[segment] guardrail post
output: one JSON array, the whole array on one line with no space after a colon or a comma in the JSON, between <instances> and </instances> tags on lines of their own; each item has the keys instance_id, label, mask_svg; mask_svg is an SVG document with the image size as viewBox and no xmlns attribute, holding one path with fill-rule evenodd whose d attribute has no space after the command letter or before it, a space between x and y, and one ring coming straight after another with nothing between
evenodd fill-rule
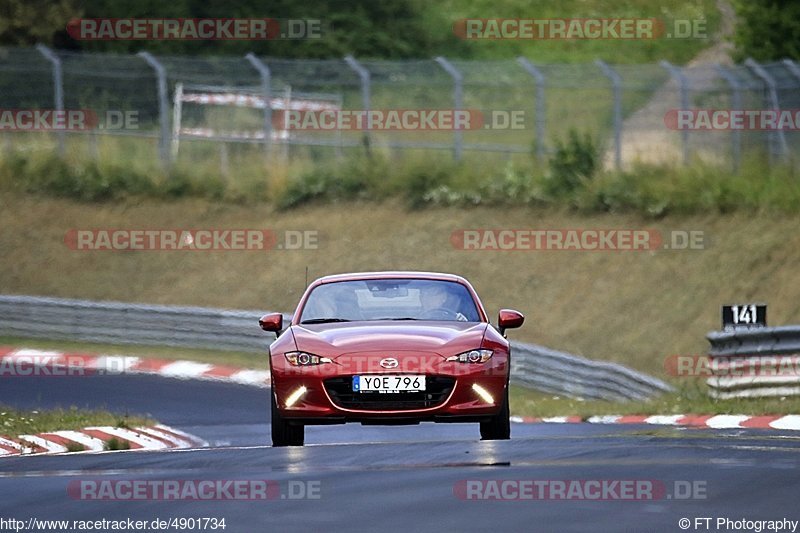
<instances>
[{"instance_id":1,"label":"guardrail post","mask_svg":"<svg viewBox=\"0 0 800 533\"><path fill-rule=\"evenodd\" d=\"M517 60L523 69L535 79L536 83L535 108L536 156L541 160L545 154L545 130L546 118L545 95L545 85L546 79L542 72L525 57L518 57Z\"/></svg>"},{"instance_id":2,"label":"guardrail post","mask_svg":"<svg viewBox=\"0 0 800 533\"><path fill-rule=\"evenodd\" d=\"M169 167L170 163L170 133L168 93L166 71L162 64L150 53L143 51L137 54L153 68L157 77L157 85L159 104L159 115L160 129L159 150L162 163L165 167Z\"/></svg>"},{"instance_id":3,"label":"guardrail post","mask_svg":"<svg viewBox=\"0 0 800 533\"><path fill-rule=\"evenodd\" d=\"M463 76L460 71L445 58L440 56L433 59L453 78L453 102L455 111L463 109ZM457 162L461 160L463 149L463 133L459 127L454 130L454 158Z\"/></svg>"},{"instance_id":4,"label":"guardrail post","mask_svg":"<svg viewBox=\"0 0 800 533\"><path fill-rule=\"evenodd\" d=\"M780 107L775 80L772 77L761 65L751 58L749 58L745 61L745 65L759 78L766 84L769 103L775 111L780 111ZM772 160L773 155L777 153L785 158L789 157L789 151L784 134L783 130L777 129L773 132L769 132L768 135L770 151L770 159ZM778 146L776 151L775 143L776 138Z\"/></svg>"},{"instance_id":5,"label":"guardrail post","mask_svg":"<svg viewBox=\"0 0 800 533\"><path fill-rule=\"evenodd\" d=\"M52 70L54 89L54 109L59 112L64 112L63 76L61 59L51 50L46 45L38 44L36 48L52 65ZM64 132L62 129L57 132L58 146L58 151L60 156L64 156L65 151Z\"/></svg>"},{"instance_id":6,"label":"guardrail post","mask_svg":"<svg viewBox=\"0 0 800 533\"><path fill-rule=\"evenodd\" d=\"M622 116L621 103L621 76L603 61L598 59L594 62L601 70L606 77L608 77L612 84L613 94L613 118L614 138L615 160L615 166L618 170L622 167L621 144Z\"/></svg>"},{"instance_id":7,"label":"guardrail post","mask_svg":"<svg viewBox=\"0 0 800 533\"><path fill-rule=\"evenodd\" d=\"M666 60L661 60L660 65L669 72L672 77L679 83L680 99L680 104L682 110L689 110L689 100L688 96L689 86L689 82L682 69L674 66ZM682 157L684 166L688 165L689 161L689 129L681 129L682 151Z\"/></svg>"},{"instance_id":8,"label":"guardrail post","mask_svg":"<svg viewBox=\"0 0 800 533\"><path fill-rule=\"evenodd\" d=\"M248 53L245 57L250 63L259 73L261 80L261 89L265 104L264 113L264 151L268 153L271 140L272 124L271 93L271 73L268 66L260 60L252 53Z\"/></svg>"},{"instance_id":9,"label":"guardrail post","mask_svg":"<svg viewBox=\"0 0 800 533\"><path fill-rule=\"evenodd\" d=\"M721 65L717 64L715 68L731 87L731 105L733 109L739 110L742 108L741 93L742 85L733 74ZM731 147L733 158L733 169L734 173L738 173L740 167L741 157L741 131L738 129L733 129L731 135Z\"/></svg>"},{"instance_id":10,"label":"guardrail post","mask_svg":"<svg viewBox=\"0 0 800 533\"><path fill-rule=\"evenodd\" d=\"M372 120L370 115L371 105L371 77L369 71L355 59L351 54L343 58L350 68L359 76L361 84L362 102L366 118L366 130L363 137L367 153L370 154L371 138L370 132Z\"/></svg>"}]
</instances>

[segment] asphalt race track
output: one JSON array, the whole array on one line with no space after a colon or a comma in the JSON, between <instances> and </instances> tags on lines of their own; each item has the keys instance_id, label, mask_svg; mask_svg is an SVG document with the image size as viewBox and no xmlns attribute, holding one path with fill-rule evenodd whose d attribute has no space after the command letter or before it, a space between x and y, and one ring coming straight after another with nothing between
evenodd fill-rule
<instances>
[{"instance_id":1,"label":"asphalt race track","mask_svg":"<svg viewBox=\"0 0 800 533\"><path fill-rule=\"evenodd\" d=\"M3 458L0 462L0 517L17 519L82 520L145 520L200 517L225 518L227 532L298 531L488 531L735 531L736 521L716 529L717 520L798 520L800 437L789 432L756 430L710 430L578 424L514 424L510 442L480 442L474 425L424 425L403 427L334 426L307 428L307 447L272 449L269 444L267 391L244 386L144 376L105 376L89 378L6 378L0 381L0 404L34 408L80 406L151 415L162 422L209 440L212 448L158 452L128 452ZM68 491L68 484L77 480L269 480L280 489L267 500L133 500L85 500ZM583 497L536 499L524 497L508 501L475 499L490 495L488 479L516 483L520 480L565 481L588 487L592 481L647 483L661 489L628 499ZM711 517L710 530L694 519ZM680 518L690 518L689 528L679 527Z\"/></svg>"}]
</instances>

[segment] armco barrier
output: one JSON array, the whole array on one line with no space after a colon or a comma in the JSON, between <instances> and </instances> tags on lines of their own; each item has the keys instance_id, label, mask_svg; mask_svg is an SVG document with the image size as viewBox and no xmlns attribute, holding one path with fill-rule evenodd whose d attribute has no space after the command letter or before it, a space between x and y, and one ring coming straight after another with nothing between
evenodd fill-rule
<instances>
[{"instance_id":1,"label":"armco barrier","mask_svg":"<svg viewBox=\"0 0 800 533\"><path fill-rule=\"evenodd\" d=\"M275 337L258 329L257 320L265 311L249 310L231 310L108 302L43 297L0 295L0 335L117 344L155 345L254 352L264 352ZM513 349L511 378L513 383L545 392L590 399L627 400L644 399L671 389L664 382L615 363L591 360L531 344L512 342Z\"/></svg>"},{"instance_id":2,"label":"armco barrier","mask_svg":"<svg viewBox=\"0 0 800 533\"><path fill-rule=\"evenodd\" d=\"M800 326L780 326L710 332L707 337L711 345L709 354L715 361L712 370L714 375L707 380L710 396L721 399L753 397L787 396L800 394L800 374L796 356L800 353Z\"/></svg>"},{"instance_id":3,"label":"armco barrier","mask_svg":"<svg viewBox=\"0 0 800 533\"><path fill-rule=\"evenodd\" d=\"M100 343L175 346L209 349L221 349L253 352L264 351L274 337L258 329L257 319L264 313L257 311L211 309L207 308L170 306L23 296L0 296L0 335L83 341Z\"/></svg>"}]
</instances>

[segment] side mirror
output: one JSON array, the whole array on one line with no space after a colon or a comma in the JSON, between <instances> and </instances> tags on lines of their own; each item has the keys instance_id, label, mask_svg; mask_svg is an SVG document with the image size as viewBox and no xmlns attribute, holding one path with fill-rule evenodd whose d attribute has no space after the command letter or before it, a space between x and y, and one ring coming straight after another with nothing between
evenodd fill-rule
<instances>
[{"instance_id":1,"label":"side mirror","mask_svg":"<svg viewBox=\"0 0 800 533\"><path fill-rule=\"evenodd\" d=\"M507 309L502 309L499 311L498 324L498 328L501 334L505 334L505 330L508 329L518 328L523 325L525 318L523 314L515 310Z\"/></svg>"},{"instance_id":2,"label":"side mirror","mask_svg":"<svg viewBox=\"0 0 800 533\"><path fill-rule=\"evenodd\" d=\"M270 332L280 332L283 328L283 315L280 313L272 313L262 316L259 320L259 325L262 330Z\"/></svg>"}]
</instances>

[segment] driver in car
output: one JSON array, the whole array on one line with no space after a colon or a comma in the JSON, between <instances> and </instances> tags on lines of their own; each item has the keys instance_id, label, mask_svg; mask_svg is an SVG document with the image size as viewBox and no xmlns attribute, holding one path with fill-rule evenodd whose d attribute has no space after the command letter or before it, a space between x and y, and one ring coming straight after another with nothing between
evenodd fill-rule
<instances>
[{"instance_id":1,"label":"driver in car","mask_svg":"<svg viewBox=\"0 0 800 533\"><path fill-rule=\"evenodd\" d=\"M459 298L449 292L443 283L435 283L420 289L420 301L421 305L420 318L436 320L449 320L468 321L467 317L459 311Z\"/></svg>"}]
</instances>

